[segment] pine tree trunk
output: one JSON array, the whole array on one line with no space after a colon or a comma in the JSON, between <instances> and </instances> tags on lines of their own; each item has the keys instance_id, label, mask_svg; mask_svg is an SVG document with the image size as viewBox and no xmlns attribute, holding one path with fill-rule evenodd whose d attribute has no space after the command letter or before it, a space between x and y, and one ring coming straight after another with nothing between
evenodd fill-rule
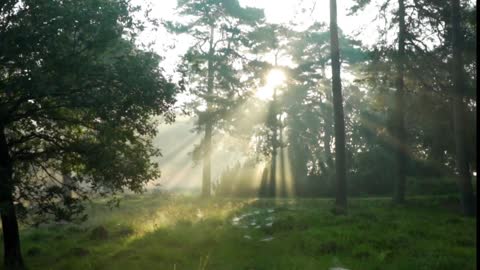
<instances>
[{"instance_id":1,"label":"pine tree trunk","mask_svg":"<svg viewBox=\"0 0 480 270\"><path fill-rule=\"evenodd\" d=\"M202 192L202 197L211 197L211 147L213 127L212 118L212 103L211 99L213 95L214 81L214 69L213 65L214 57L214 25L211 25L210 33L209 48L208 58L207 91L207 113L208 113L205 126L205 134L203 144L204 155L203 160L203 169Z\"/></svg>"},{"instance_id":2,"label":"pine tree trunk","mask_svg":"<svg viewBox=\"0 0 480 270\"><path fill-rule=\"evenodd\" d=\"M290 144L287 149L289 157L288 161L292 170L292 175L294 191L294 196L301 196L305 195L305 185L307 174L307 165L306 154L309 150L307 145L305 145L303 141L299 140L297 134L291 134L290 139Z\"/></svg>"},{"instance_id":3,"label":"pine tree trunk","mask_svg":"<svg viewBox=\"0 0 480 270\"><path fill-rule=\"evenodd\" d=\"M276 159L277 153L275 148L272 152L271 166L270 171L270 177L269 184L268 197L275 197L276 193L276 173L277 167L276 162L277 164L277 157Z\"/></svg>"},{"instance_id":4,"label":"pine tree trunk","mask_svg":"<svg viewBox=\"0 0 480 270\"><path fill-rule=\"evenodd\" d=\"M328 107L332 104L332 94L326 90L325 95L325 102L322 101L320 97L320 106L324 108L325 113L324 118L325 125L324 126L324 146L326 161L326 168L325 172L327 173L328 181L329 183L333 182L331 178L333 170L334 164L331 147L332 133L332 126L333 128L332 119L333 115ZM322 64L321 69L321 77L326 78L325 66L326 65Z\"/></svg>"},{"instance_id":5,"label":"pine tree trunk","mask_svg":"<svg viewBox=\"0 0 480 270\"><path fill-rule=\"evenodd\" d=\"M407 146L404 115L404 108L405 104L404 97L404 73L405 65L404 67L405 55L405 37L406 33L405 22L405 9L404 0L398 0L399 8L398 12L399 20L398 47L397 62L397 67L396 90L395 96L394 121L393 125L394 127L394 145L396 161L394 196L393 200L396 203L404 203L405 201L406 162L406 156Z\"/></svg>"},{"instance_id":6,"label":"pine tree trunk","mask_svg":"<svg viewBox=\"0 0 480 270\"><path fill-rule=\"evenodd\" d=\"M279 130L280 158L280 172L281 194L280 192L281 197L286 197L287 195L287 190L286 173L285 150L283 146L283 126L281 125Z\"/></svg>"},{"instance_id":7,"label":"pine tree trunk","mask_svg":"<svg viewBox=\"0 0 480 270\"><path fill-rule=\"evenodd\" d=\"M440 176L444 175L449 172L445 172L445 155L444 150L445 152L444 140L445 140L442 136L438 136L444 131L444 128L439 121L438 121L434 123L435 127L434 126L435 133L436 135L431 139L433 139L431 149L431 154L433 158L433 165L434 175L436 176Z\"/></svg>"},{"instance_id":8,"label":"pine tree trunk","mask_svg":"<svg viewBox=\"0 0 480 270\"><path fill-rule=\"evenodd\" d=\"M333 169L334 164L332 155L331 146L330 147L331 142L332 134L331 130L333 125L332 124L331 119L332 115L331 113L325 116L325 124L324 129L325 127L324 138L324 145L326 158L327 166L329 171ZM332 103L332 98L330 93L326 93L326 103L321 104L320 106L323 106L328 105Z\"/></svg>"},{"instance_id":9,"label":"pine tree trunk","mask_svg":"<svg viewBox=\"0 0 480 270\"><path fill-rule=\"evenodd\" d=\"M212 129L212 124L207 122L205 130L204 145L203 172L202 197L210 197L211 195L211 151Z\"/></svg>"},{"instance_id":10,"label":"pine tree trunk","mask_svg":"<svg viewBox=\"0 0 480 270\"><path fill-rule=\"evenodd\" d=\"M330 147L331 141L331 131L329 130L330 131L325 130L324 141L325 148L325 152L328 170L331 171L334 165L334 164L332 156L331 145ZM332 127L330 127L326 126L327 129Z\"/></svg>"},{"instance_id":11,"label":"pine tree trunk","mask_svg":"<svg viewBox=\"0 0 480 270\"><path fill-rule=\"evenodd\" d=\"M461 197L461 202L464 214L467 216L476 216L476 204L472 186L467 155L466 132L466 123L467 121L465 104L464 100L466 87L464 79L464 72L462 51L463 49L463 34L461 28L461 23L460 4L459 0L451 0L451 21L452 33L453 65L452 67L454 92L453 97L453 107L454 129L456 156L456 175Z\"/></svg>"},{"instance_id":12,"label":"pine tree trunk","mask_svg":"<svg viewBox=\"0 0 480 270\"><path fill-rule=\"evenodd\" d=\"M261 181L259 192L259 197L264 197L268 196L268 168L266 167L265 166L262 172Z\"/></svg>"},{"instance_id":13,"label":"pine tree trunk","mask_svg":"<svg viewBox=\"0 0 480 270\"><path fill-rule=\"evenodd\" d=\"M5 269L10 270L24 269L23 259L21 253L18 223L13 202L13 195L12 176L13 170L5 133L4 127L0 124L0 212L2 224L4 255L4 265Z\"/></svg>"},{"instance_id":14,"label":"pine tree trunk","mask_svg":"<svg viewBox=\"0 0 480 270\"><path fill-rule=\"evenodd\" d=\"M69 172L64 171L62 174L63 185L64 197L68 198L72 198L73 192L72 193L72 188L74 184L73 180Z\"/></svg>"},{"instance_id":15,"label":"pine tree trunk","mask_svg":"<svg viewBox=\"0 0 480 270\"><path fill-rule=\"evenodd\" d=\"M268 196L273 197L275 197L276 193L276 183L277 161L277 130L276 107L276 93L274 93L272 108L273 112L273 127L272 144L271 163L269 187L269 192Z\"/></svg>"},{"instance_id":16,"label":"pine tree trunk","mask_svg":"<svg viewBox=\"0 0 480 270\"><path fill-rule=\"evenodd\" d=\"M336 0L330 0L330 35L331 50L332 72L332 89L333 99L335 140L336 170L336 198L335 205L338 211L345 211L347 206L346 181L346 166L345 143L345 125L341 84L340 69L340 54L338 37L337 12Z\"/></svg>"}]
</instances>

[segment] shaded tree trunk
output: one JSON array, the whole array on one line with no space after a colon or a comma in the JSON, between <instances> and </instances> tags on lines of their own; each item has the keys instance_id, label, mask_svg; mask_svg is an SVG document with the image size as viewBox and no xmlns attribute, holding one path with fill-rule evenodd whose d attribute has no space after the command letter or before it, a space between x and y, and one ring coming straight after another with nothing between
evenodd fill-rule
<instances>
[{"instance_id":1,"label":"shaded tree trunk","mask_svg":"<svg viewBox=\"0 0 480 270\"><path fill-rule=\"evenodd\" d=\"M71 176L70 172L64 171L62 173L63 186L64 196L70 198L71 198L73 194L72 189L73 185L75 184Z\"/></svg>"},{"instance_id":2,"label":"shaded tree trunk","mask_svg":"<svg viewBox=\"0 0 480 270\"><path fill-rule=\"evenodd\" d=\"M321 169L326 173L329 184L333 182L332 175L333 175L334 165L331 146L332 134L333 123L332 122L333 115L331 110L332 102L332 96L331 92L327 91L325 93L325 101L324 103L320 97L320 107L323 108L324 118L324 138L323 136L326 167L322 165ZM325 66L326 65L322 64L321 69L321 77L326 78Z\"/></svg>"},{"instance_id":3,"label":"shaded tree trunk","mask_svg":"<svg viewBox=\"0 0 480 270\"><path fill-rule=\"evenodd\" d=\"M205 197L210 197L211 195L211 151L212 131L213 127L211 123L207 123L206 126L205 131L204 144L203 171L202 192L202 196Z\"/></svg>"},{"instance_id":4,"label":"shaded tree trunk","mask_svg":"<svg viewBox=\"0 0 480 270\"><path fill-rule=\"evenodd\" d=\"M396 162L394 194L393 199L395 203L404 203L405 201L406 164L407 143L406 138L406 133L404 119L404 108L405 104L404 97L404 73L405 67L404 63L405 59L405 38L406 34L405 17L405 5L404 0L398 0L399 8L398 12L399 20L398 47L397 60L397 70L396 87L393 126L394 145Z\"/></svg>"},{"instance_id":5,"label":"shaded tree trunk","mask_svg":"<svg viewBox=\"0 0 480 270\"><path fill-rule=\"evenodd\" d=\"M456 162L456 175L461 197L461 202L464 214L467 216L476 216L476 204L472 186L467 154L466 131L466 124L467 120L466 113L466 105L464 101L466 85L465 86L463 59L462 53L463 47L463 34L461 28L460 0L451 0L451 17L453 58L452 69L454 91L453 98L453 109Z\"/></svg>"},{"instance_id":6,"label":"shaded tree trunk","mask_svg":"<svg viewBox=\"0 0 480 270\"><path fill-rule=\"evenodd\" d=\"M292 195L298 196L305 195L305 191L307 176L307 160L306 156L309 151L308 146L304 144L301 140L299 140L297 134L291 134L289 137L290 141L290 145L288 146L289 160L290 165L292 169L292 175L295 194Z\"/></svg>"},{"instance_id":7,"label":"shaded tree trunk","mask_svg":"<svg viewBox=\"0 0 480 270\"><path fill-rule=\"evenodd\" d=\"M2 224L4 255L4 267L8 270L13 269L24 269L23 259L21 253L18 223L13 200L13 181L12 177L13 171L10 154L9 154L7 141L5 135L5 131L4 126L0 124L0 212Z\"/></svg>"},{"instance_id":8,"label":"shaded tree trunk","mask_svg":"<svg viewBox=\"0 0 480 270\"><path fill-rule=\"evenodd\" d=\"M209 49L208 58L207 91L207 115L205 127L205 134L203 144L204 155L203 158L203 168L202 191L202 197L211 197L211 149L212 139L213 125L212 121L213 121L211 113L212 113L212 103L211 99L213 95L214 81L214 69L213 65L214 57L214 25L211 25L210 32Z\"/></svg>"},{"instance_id":9,"label":"shaded tree trunk","mask_svg":"<svg viewBox=\"0 0 480 270\"><path fill-rule=\"evenodd\" d=\"M283 197L287 197L287 191L286 174L286 170L285 155L283 139L283 126L284 125L280 126L279 134L280 154L280 171L281 189L281 194L279 194Z\"/></svg>"},{"instance_id":10,"label":"shaded tree trunk","mask_svg":"<svg viewBox=\"0 0 480 270\"><path fill-rule=\"evenodd\" d=\"M332 134L331 130L333 125L331 119L332 115L330 110L329 109L327 110L328 114L325 118L325 127L324 138L325 152L327 165L329 170L333 170L332 169L334 165L331 148L331 144ZM332 100L331 94L327 93L326 94L326 103L324 103L324 105L328 105L329 107L332 102L331 98Z\"/></svg>"},{"instance_id":11,"label":"shaded tree trunk","mask_svg":"<svg viewBox=\"0 0 480 270\"><path fill-rule=\"evenodd\" d=\"M268 196L275 197L276 193L276 183L277 161L277 148L278 144L277 140L278 132L277 118L276 103L276 88L274 91L272 106L272 119L273 123L272 146L271 160L270 179L269 192Z\"/></svg>"},{"instance_id":12,"label":"shaded tree trunk","mask_svg":"<svg viewBox=\"0 0 480 270\"><path fill-rule=\"evenodd\" d=\"M438 134L442 134L444 131L444 126L439 121L433 122L436 136L432 137L431 154L433 161L434 176L439 176L446 175L448 172L444 169L446 168L445 163L446 163L445 156L445 152L446 148L444 143L445 139L443 136L438 136Z\"/></svg>"},{"instance_id":13,"label":"shaded tree trunk","mask_svg":"<svg viewBox=\"0 0 480 270\"><path fill-rule=\"evenodd\" d=\"M259 197L264 197L268 196L268 172L269 174L267 166L266 168L265 166L262 172L261 181L261 182L259 190Z\"/></svg>"},{"instance_id":14,"label":"shaded tree trunk","mask_svg":"<svg viewBox=\"0 0 480 270\"><path fill-rule=\"evenodd\" d=\"M276 171L277 167L276 163L277 159L276 158L277 154L277 150L275 148L272 152L272 156L270 172L269 187L268 196L271 197L275 197L276 193Z\"/></svg>"},{"instance_id":15,"label":"shaded tree trunk","mask_svg":"<svg viewBox=\"0 0 480 270\"><path fill-rule=\"evenodd\" d=\"M332 156L332 153L330 145L331 143L331 132L326 130L325 133L324 137L325 151L326 158L327 164L328 169L331 170L333 168L334 164Z\"/></svg>"},{"instance_id":16,"label":"shaded tree trunk","mask_svg":"<svg viewBox=\"0 0 480 270\"><path fill-rule=\"evenodd\" d=\"M332 71L332 86L335 133L336 177L336 198L335 205L338 210L345 211L347 206L346 181L345 144L345 124L343 106L340 71L340 55L338 35L337 16L337 9L336 0L330 0L330 36Z\"/></svg>"}]
</instances>

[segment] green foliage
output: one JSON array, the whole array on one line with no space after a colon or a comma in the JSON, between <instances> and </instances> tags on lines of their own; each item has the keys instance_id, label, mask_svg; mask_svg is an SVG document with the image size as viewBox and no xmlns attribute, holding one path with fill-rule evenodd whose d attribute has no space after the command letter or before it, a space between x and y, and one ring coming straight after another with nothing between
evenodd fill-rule
<instances>
[{"instance_id":1,"label":"green foliage","mask_svg":"<svg viewBox=\"0 0 480 270\"><path fill-rule=\"evenodd\" d=\"M160 56L135 45L135 38L143 25L134 19L132 13L136 9L128 1L88 0L84 1L9 1L1 8L0 37L0 132L5 133L13 171L13 187L17 202L24 203L27 210L42 220L54 216L59 219L68 219L81 213L81 206L77 204L92 192L108 195L128 189L139 193L146 182L159 176L157 165L150 160L160 152L151 145L151 138L156 132L156 126L150 117L164 113L168 119L173 120L173 112L169 110L174 102L175 86L164 78L159 67ZM72 172L74 185L64 187L59 177L64 172ZM65 188L70 189L76 196L64 196Z\"/></svg>"},{"instance_id":2,"label":"green foliage","mask_svg":"<svg viewBox=\"0 0 480 270\"><path fill-rule=\"evenodd\" d=\"M453 171L454 140L452 132L445 132L453 129L452 108L452 93L451 42L451 27L442 27L450 24L450 5L448 1L405 1L407 14L406 37L405 78L405 113L407 136L411 138L408 142L409 148L409 155L413 162L428 164L432 175L448 175L448 171ZM359 69L360 73L356 82L374 93L370 102L373 111L382 111L390 115L394 92L390 89L394 86L396 72L394 68L394 63L397 59L395 45L396 40L385 41L382 37L370 50L370 62ZM471 20L470 14L476 11L476 6L466 3L462 8L463 24L465 28L465 45L463 51L465 57L466 84L468 88L466 92L467 114L468 123L473 123L467 127L468 145L476 146L475 134L475 127L476 101L475 87L471 86L476 83L476 75L471 73L474 66L472 62L476 57L475 45L472 39L477 34L471 29L476 23ZM398 22L398 14L393 12L391 17L387 17L385 33L396 33L397 29L392 27ZM357 1L353 8L357 13L372 1ZM385 1L379 8L383 12L396 7L394 2ZM379 125L387 128L387 132L392 127L393 119L386 119ZM468 151L470 165L476 163L476 154ZM392 144L394 139L387 133L385 138L387 143ZM409 173L420 174L425 172L417 172L413 171Z\"/></svg>"},{"instance_id":3,"label":"green foliage","mask_svg":"<svg viewBox=\"0 0 480 270\"><path fill-rule=\"evenodd\" d=\"M241 7L238 0L217 0L211 1L189 0L178 1L177 10L181 15L176 22L168 21L163 22L166 29L175 34L184 34L193 38L194 43L185 54L179 68L184 76L183 81L188 94L193 100L184 106L184 111L195 114L198 118L195 129L199 132L212 127L214 135L217 131L230 131L233 123L240 118L232 112L240 107L249 95L248 82L241 79L242 75L249 75L250 71L249 67L253 65L245 55L252 40L248 38L251 31L264 21L263 10L258 9ZM209 149L205 149L204 140L194 148L194 160L199 161Z\"/></svg>"},{"instance_id":4,"label":"green foliage","mask_svg":"<svg viewBox=\"0 0 480 270\"><path fill-rule=\"evenodd\" d=\"M325 71L329 58L329 31L323 24L315 24L302 33L274 26L259 27L250 34L259 41L254 50L259 52L271 49L290 55L298 66L292 69L284 68L288 75L287 86L281 89L275 108L278 114L286 112L286 117L280 128L284 131L284 139L280 144L287 148L294 181L296 194L302 196L333 195L332 182L334 158L332 107L330 84ZM394 85L395 71L393 67L394 54L390 48L364 48L355 40L340 36L341 49L345 72L353 74L357 79L352 82L343 82L346 115L349 120L346 125L348 142L347 149L349 172L348 192L352 195L388 195L392 190L393 169L394 162L392 151L395 140L388 131L392 128L392 120L389 116L393 105L393 93L391 89ZM445 182L445 190L423 183L431 179L449 178L453 165L453 139L451 133L445 134L445 130L451 129L450 109L451 103L445 95L449 91L449 67L442 62L443 50L439 48L431 52L408 51L409 62L405 79L409 92L406 96L407 128L410 136L411 152L407 159L407 173L413 180L412 187L406 189L413 194L431 194L433 189L442 193L452 187L452 181ZM274 116L270 105L265 123L251 121L256 141L256 153L262 155L271 156ZM249 171L248 165L227 169L219 184L231 191L222 194L240 195L246 192L241 188L235 193L233 186L253 181L250 174L242 175L242 170ZM475 144L473 127L469 132L470 143ZM471 105L469 115L473 114L477 108ZM469 153L473 163L476 154ZM256 196L256 191L249 191L250 196Z\"/></svg>"}]
</instances>

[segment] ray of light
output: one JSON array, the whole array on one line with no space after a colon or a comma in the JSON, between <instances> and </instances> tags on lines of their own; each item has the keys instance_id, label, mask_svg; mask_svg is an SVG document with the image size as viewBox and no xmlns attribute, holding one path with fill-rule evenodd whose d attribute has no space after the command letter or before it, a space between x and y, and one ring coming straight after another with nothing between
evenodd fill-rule
<instances>
[{"instance_id":1,"label":"ray of light","mask_svg":"<svg viewBox=\"0 0 480 270\"><path fill-rule=\"evenodd\" d=\"M192 162L192 156L187 153L193 150L194 145L200 141L200 137L196 137L197 140L191 142L190 147L183 148L182 152L176 154L176 156L169 160L168 164L164 165L162 176L163 185L167 188L172 189L177 189L183 187L193 189L201 187L201 178L202 160L195 166ZM225 141L229 139L227 135L221 136L215 135L215 143L211 149L212 157L212 164L220 164L227 165L232 162L233 162L236 157L224 151L225 147ZM221 169L212 174L212 179L215 179L221 173Z\"/></svg>"},{"instance_id":2,"label":"ray of light","mask_svg":"<svg viewBox=\"0 0 480 270\"><path fill-rule=\"evenodd\" d=\"M163 151L165 152L159 160L160 162L158 163L163 164L167 163L171 160L179 157L179 154L184 152L187 150L191 151L191 147L199 141L198 135L192 133L190 136L184 137L183 141L179 143L180 144L176 146L172 149L170 149Z\"/></svg>"},{"instance_id":3,"label":"ray of light","mask_svg":"<svg viewBox=\"0 0 480 270\"><path fill-rule=\"evenodd\" d=\"M285 177L286 181L285 182L286 186L285 188L287 197L294 197L296 193L295 189L294 180L290 157L287 147L286 147L282 149L285 157Z\"/></svg>"},{"instance_id":4,"label":"ray of light","mask_svg":"<svg viewBox=\"0 0 480 270\"><path fill-rule=\"evenodd\" d=\"M201 161L197 166L193 166L189 152L193 150L194 145L199 143L203 135L191 133L184 135L183 127L167 126L156 139L160 145L167 143L163 152L164 156L158 161L161 164L162 176L160 180L160 184L169 189L175 189L183 187L192 188L196 188L201 186ZM238 128L246 130L266 121L269 112L262 106L262 102L255 98L247 98L241 105L228 112L226 117L234 120ZM212 179L214 182L229 163L234 162L237 156L232 153L225 154L226 144L232 141L232 137L227 133L222 134L217 132L214 136L214 142L212 152L212 163L215 167L212 168ZM285 75L282 70L274 69L268 73L266 80L266 88L274 89L285 82ZM261 177L263 168L258 168L258 186L260 186ZM188 119L181 119L180 125L191 125ZM178 136L183 136L182 140L177 147ZM174 142L176 143L168 146L168 142ZM181 131L182 135L178 134Z\"/></svg>"}]
</instances>

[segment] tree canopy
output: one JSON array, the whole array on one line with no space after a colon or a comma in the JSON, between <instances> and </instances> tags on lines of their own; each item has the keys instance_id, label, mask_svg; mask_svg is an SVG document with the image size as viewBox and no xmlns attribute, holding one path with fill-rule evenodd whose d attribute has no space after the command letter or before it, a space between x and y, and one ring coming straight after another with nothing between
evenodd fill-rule
<instances>
[{"instance_id":1,"label":"tree canopy","mask_svg":"<svg viewBox=\"0 0 480 270\"><path fill-rule=\"evenodd\" d=\"M15 216L14 203L18 214L38 214L26 220L36 222L53 217L58 220L69 220L73 217L82 217L83 205L79 203L93 193L104 195L117 193L126 190L141 192L145 183L159 176L157 166L151 159L160 153L151 143L151 138L156 132L156 125L151 116L163 114L173 120L171 108L175 101L175 86L164 77L159 67L160 58L156 53L136 46L135 39L140 25L131 15L134 8L128 1L88 0L81 1L3 1L0 7L0 124L0 202L4 235L16 233L8 230L17 222L6 222L7 217ZM5 262L7 266L21 266L21 259L14 255L16 247L5 244ZM73 181L67 188L60 177L64 173L71 174ZM65 196L65 187L73 192L73 196Z\"/></svg>"}]
</instances>

